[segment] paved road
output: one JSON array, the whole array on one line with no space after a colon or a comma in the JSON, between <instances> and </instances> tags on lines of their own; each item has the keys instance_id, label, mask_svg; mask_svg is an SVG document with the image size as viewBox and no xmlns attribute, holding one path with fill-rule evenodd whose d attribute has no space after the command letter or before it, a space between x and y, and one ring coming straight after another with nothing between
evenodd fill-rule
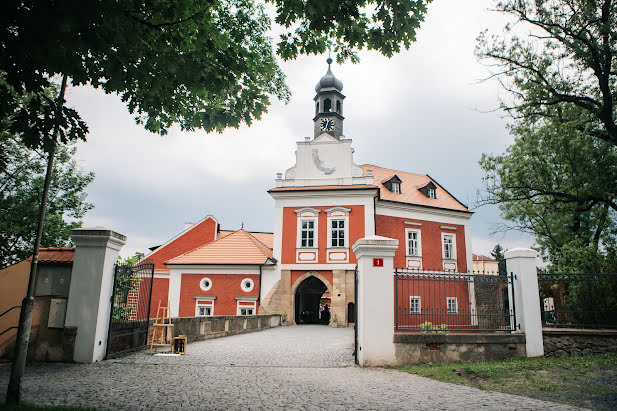
<instances>
[{"instance_id":1,"label":"paved road","mask_svg":"<svg viewBox=\"0 0 617 411\"><path fill-rule=\"evenodd\" d=\"M445 410L478 409L520 410L525 409L573 409L561 405L520 397L443 383L389 369L366 369L353 366L353 330L320 326L297 326L280 328L188 344L187 355L180 357L164 357L140 353L96 364L44 364L27 366L24 384L24 401L40 404L62 404L111 409L379 409L441 409ZM0 369L0 393L5 394L8 380L9 364L1 364Z\"/></svg>"}]
</instances>

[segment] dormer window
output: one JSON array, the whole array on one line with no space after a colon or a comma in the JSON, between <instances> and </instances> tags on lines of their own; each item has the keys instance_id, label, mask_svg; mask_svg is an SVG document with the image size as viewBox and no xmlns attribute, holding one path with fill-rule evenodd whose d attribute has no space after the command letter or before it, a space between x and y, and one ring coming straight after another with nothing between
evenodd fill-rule
<instances>
[{"instance_id":1,"label":"dormer window","mask_svg":"<svg viewBox=\"0 0 617 411\"><path fill-rule=\"evenodd\" d=\"M392 193L400 194L401 192L401 185L402 181L396 174L389 179L381 183Z\"/></svg>"},{"instance_id":2,"label":"dormer window","mask_svg":"<svg viewBox=\"0 0 617 411\"><path fill-rule=\"evenodd\" d=\"M431 181L430 181L424 186L419 188L418 190L424 194L427 198L432 199L436 199L436 185Z\"/></svg>"}]
</instances>

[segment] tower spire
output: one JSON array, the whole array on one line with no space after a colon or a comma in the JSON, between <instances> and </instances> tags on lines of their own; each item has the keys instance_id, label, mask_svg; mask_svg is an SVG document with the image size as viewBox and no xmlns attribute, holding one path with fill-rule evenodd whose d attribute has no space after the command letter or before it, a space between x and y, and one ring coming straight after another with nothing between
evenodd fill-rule
<instances>
[{"instance_id":1,"label":"tower spire","mask_svg":"<svg viewBox=\"0 0 617 411\"><path fill-rule=\"evenodd\" d=\"M327 133L339 139L342 137L343 127L343 101L346 97L342 94L343 84L332 72L331 65L333 61L329 52L326 61L328 68L326 74L320 79L315 88L316 92L314 99L316 103L315 116L313 119L314 123L314 138L323 133Z\"/></svg>"}]
</instances>

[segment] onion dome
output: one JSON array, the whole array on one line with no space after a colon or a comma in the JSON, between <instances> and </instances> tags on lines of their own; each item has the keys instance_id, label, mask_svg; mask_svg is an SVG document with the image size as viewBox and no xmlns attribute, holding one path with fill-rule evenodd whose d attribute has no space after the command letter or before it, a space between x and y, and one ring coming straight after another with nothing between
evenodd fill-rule
<instances>
[{"instance_id":1,"label":"onion dome","mask_svg":"<svg viewBox=\"0 0 617 411\"><path fill-rule=\"evenodd\" d=\"M341 80L337 79L333 74L331 70L331 64L333 61L329 56L326 61L328 65L328 70L326 74L320 79L315 88L316 92L324 89L333 88L341 92L343 88L343 84Z\"/></svg>"}]
</instances>

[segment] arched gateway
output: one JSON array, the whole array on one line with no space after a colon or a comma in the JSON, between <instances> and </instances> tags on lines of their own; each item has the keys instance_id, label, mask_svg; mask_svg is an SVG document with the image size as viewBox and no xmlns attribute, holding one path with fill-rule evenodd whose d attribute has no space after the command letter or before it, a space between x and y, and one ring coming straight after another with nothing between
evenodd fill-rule
<instances>
[{"instance_id":1,"label":"arched gateway","mask_svg":"<svg viewBox=\"0 0 617 411\"><path fill-rule=\"evenodd\" d=\"M329 311L332 307L328 307L328 314L324 315L320 315L320 302L324 294L328 292L331 293L332 288L330 282L320 274L316 272L308 272L299 277L294 283L292 287L293 303L294 312L292 317L296 324L311 324L318 323L329 324Z\"/></svg>"}]
</instances>

